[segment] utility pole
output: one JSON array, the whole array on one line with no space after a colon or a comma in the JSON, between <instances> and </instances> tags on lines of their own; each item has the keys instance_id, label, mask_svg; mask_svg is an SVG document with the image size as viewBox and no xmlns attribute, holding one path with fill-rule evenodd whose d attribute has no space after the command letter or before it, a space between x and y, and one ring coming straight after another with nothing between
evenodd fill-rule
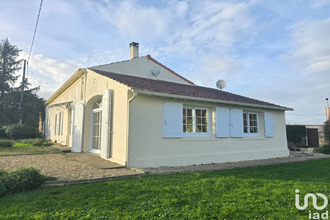
<instances>
[{"instance_id":1,"label":"utility pole","mask_svg":"<svg viewBox=\"0 0 330 220\"><path fill-rule=\"evenodd\" d=\"M326 120L326 121L330 120L330 110L328 100L328 98L324 99L326 100L326 117L327 115Z\"/></svg>"},{"instance_id":2,"label":"utility pole","mask_svg":"<svg viewBox=\"0 0 330 220\"><path fill-rule=\"evenodd\" d=\"M26 64L26 60L22 60L24 61L23 70L22 82L21 86L21 90L20 105L20 119L19 124L21 124L22 126L23 122L23 100L24 90L25 78Z\"/></svg>"}]
</instances>

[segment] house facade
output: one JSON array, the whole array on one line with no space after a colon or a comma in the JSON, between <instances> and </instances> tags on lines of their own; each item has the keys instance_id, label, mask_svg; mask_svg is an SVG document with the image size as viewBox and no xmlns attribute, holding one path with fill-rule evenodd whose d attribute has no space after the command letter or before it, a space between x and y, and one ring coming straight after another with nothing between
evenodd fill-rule
<instances>
[{"instance_id":1,"label":"house facade","mask_svg":"<svg viewBox=\"0 0 330 220\"><path fill-rule=\"evenodd\" d=\"M149 55L140 58L138 54L138 44L130 43L131 59L126 61L87 68L77 70L46 102L46 116L44 130L45 137L62 144L70 146L73 152L90 152L98 154L103 158L130 167L142 168L147 167L172 166L213 163L284 157L289 155L286 138L285 111L290 109L285 107L241 96L215 89L198 86L157 61Z\"/></svg>"}]
</instances>

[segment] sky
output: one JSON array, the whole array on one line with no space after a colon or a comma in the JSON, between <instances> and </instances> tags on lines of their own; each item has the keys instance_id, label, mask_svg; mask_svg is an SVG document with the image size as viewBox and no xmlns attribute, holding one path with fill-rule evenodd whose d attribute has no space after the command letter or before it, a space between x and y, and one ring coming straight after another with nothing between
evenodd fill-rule
<instances>
[{"instance_id":1,"label":"sky","mask_svg":"<svg viewBox=\"0 0 330 220\"><path fill-rule=\"evenodd\" d=\"M322 124L325 120L324 110L326 98L330 96L330 0L292 0L288 1L268 0L239 0L235 1L197 0L170 0L166 1L136 0L44 0L28 69L28 80L34 86L40 86L39 95L48 99L77 69L129 59L129 43L134 41L140 43L140 56L150 55L157 60L198 85L215 88L216 81L221 79L226 81L226 91L288 107L295 110L286 112L286 124ZM29 53L40 4L40 0L0 0L0 39L8 38L11 44L15 45L22 50L20 58L27 59Z\"/></svg>"}]
</instances>

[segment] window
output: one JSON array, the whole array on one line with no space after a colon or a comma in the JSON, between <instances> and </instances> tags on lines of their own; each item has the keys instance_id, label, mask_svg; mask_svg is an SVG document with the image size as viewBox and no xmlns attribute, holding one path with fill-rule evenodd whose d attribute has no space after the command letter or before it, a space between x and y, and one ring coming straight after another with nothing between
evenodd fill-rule
<instances>
[{"instance_id":1,"label":"window","mask_svg":"<svg viewBox=\"0 0 330 220\"><path fill-rule=\"evenodd\" d=\"M187 134L207 134L209 129L208 128L208 110L203 108L189 107L183 107L183 132Z\"/></svg>"},{"instance_id":2,"label":"window","mask_svg":"<svg viewBox=\"0 0 330 220\"><path fill-rule=\"evenodd\" d=\"M243 129L245 134L258 134L259 132L258 114L257 113L249 112L244 112L243 115Z\"/></svg>"},{"instance_id":3,"label":"window","mask_svg":"<svg viewBox=\"0 0 330 220\"><path fill-rule=\"evenodd\" d=\"M91 152L98 153L101 148L101 138L102 132L101 134L102 128L102 99L99 99L93 104L92 109L92 116L93 124L92 122L93 137L91 149L90 148Z\"/></svg>"},{"instance_id":4,"label":"window","mask_svg":"<svg viewBox=\"0 0 330 220\"><path fill-rule=\"evenodd\" d=\"M55 122L54 131L54 135L63 135L63 118L64 112L59 112L61 113L55 114Z\"/></svg>"}]
</instances>

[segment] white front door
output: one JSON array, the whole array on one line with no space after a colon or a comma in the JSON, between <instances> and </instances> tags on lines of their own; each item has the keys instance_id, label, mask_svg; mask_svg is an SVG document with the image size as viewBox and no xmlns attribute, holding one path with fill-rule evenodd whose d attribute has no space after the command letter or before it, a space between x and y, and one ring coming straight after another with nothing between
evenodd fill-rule
<instances>
[{"instance_id":1,"label":"white front door","mask_svg":"<svg viewBox=\"0 0 330 220\"><path fill-rule=\"evenodd\" d=\"M102 133L101 135L102 127L102 99L99 99L93 104L92 109L92 124L91 122L92 128L92 139L90 148L90 152L100 154L101 150L101 139Z\"/></svg>"}]
</instances>

